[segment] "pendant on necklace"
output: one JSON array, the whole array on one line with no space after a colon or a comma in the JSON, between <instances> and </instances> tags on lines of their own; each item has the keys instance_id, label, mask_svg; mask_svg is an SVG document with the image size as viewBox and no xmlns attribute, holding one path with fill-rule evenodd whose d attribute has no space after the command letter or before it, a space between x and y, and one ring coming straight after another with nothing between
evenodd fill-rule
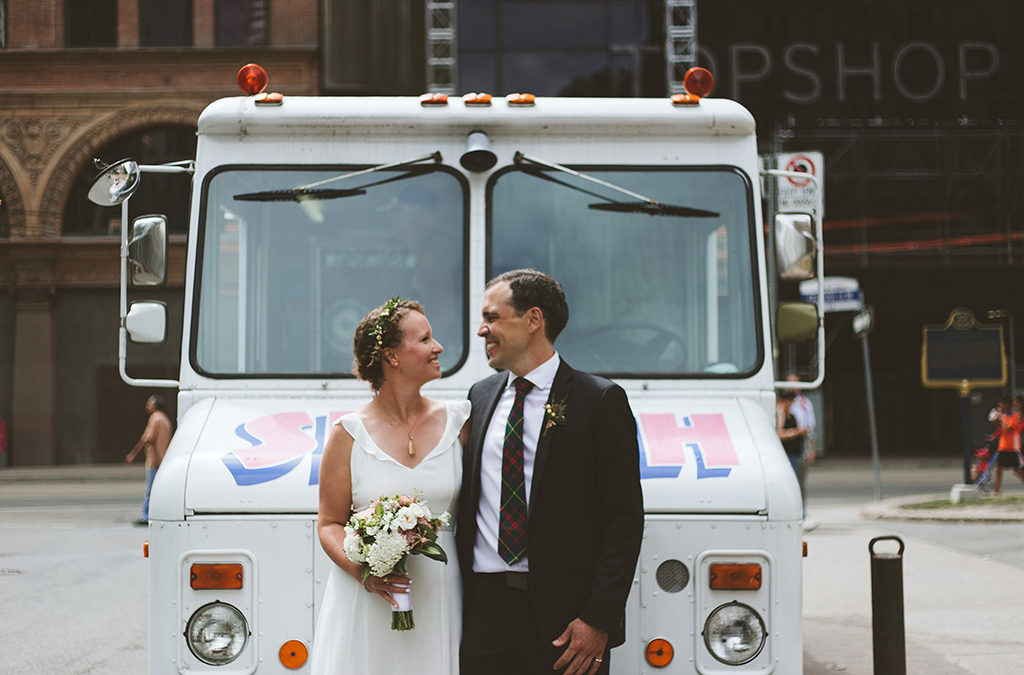
<instances>
[{"instance_id":1,"label":"pendant on necklace","mask_svg":"<svg viewBox=\"0 0 1024 675\"><path fill-rule=\"evenodd\" d=\"M411 433L409 436L408 452L410 456L414 456L415 454L415 450L413 442L413 437Z\"/></svg>"}]
</instances>

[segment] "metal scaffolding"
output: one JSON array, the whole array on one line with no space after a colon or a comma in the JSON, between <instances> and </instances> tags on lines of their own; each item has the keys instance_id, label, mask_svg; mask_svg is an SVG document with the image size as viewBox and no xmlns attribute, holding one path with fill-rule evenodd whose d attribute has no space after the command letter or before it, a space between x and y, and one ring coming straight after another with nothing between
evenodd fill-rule
<instances>
[{"instance_id":1,"label":"metal scaffolding","mask_svg":"<svg viewBox=\"0 0 1024 675\"><path fill-rule=\"evenodd\" d=\"M427 35L426 48L427 88L429 92L455 95L457 88L456 0L427 0L426 5L426 17Z\"/></svg>"},{"instance_id":2,"label":"metal scaffolding","mask_svg":"<svg viewBox=\"0 0 1024 675\"><path fill-rule=\"evenodd\" d=\"M665 0L665 17L666 39L665 49L666 65L666 79L670 95L684 92L683 78L687 70L697 64L698 51L697 26L697 0Z\"/></svg>"}]
</instances>

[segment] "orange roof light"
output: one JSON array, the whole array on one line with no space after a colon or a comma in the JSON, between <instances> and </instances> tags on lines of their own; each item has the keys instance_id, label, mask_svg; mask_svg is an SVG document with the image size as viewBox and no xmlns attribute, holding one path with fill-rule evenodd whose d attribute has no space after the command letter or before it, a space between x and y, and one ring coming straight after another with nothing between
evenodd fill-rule
<instances>
[{"instance_id":1,"label":"orange roof light","mask_svg":"<svg viewBox=\"0 0 1024 675\"><path fill-rule=\"evenodd\" d=\"M279 650L279 659L284 666L290 669L297 669L302 667L306 662L308 658L308 651L306 645L302 642L298 640L289 640L283 644Z\"/></svg>"},{"instance_id":2,"label":"orange roof light","mask_svg":"<svg viewBox=\"0 0 1024 675\"><path fill-rule=\"evenodd\" d=\"M712 74L708 69L701 67L692 67L684 74L683 84L687 93L703 98L708 96L712 89L714 84L714 78Z\"/></svg>"},{"instance_id":3,"label":"orange roof light","mask_svg":"<svg viewBox=\"0 0 1024 675\"><path fill-rule=\"evenodd\" d=\"M670 642L661 638L657 638L650 641L647 645L645 651L645 657L648 663L652 666L660 668L669 665L674 656L674 649Z\"/></svg>"},{"instance_id":4,"label":"orange roof light","mask_svg":"<svg viewBox=\"0 0 1024 675\"><path fill-rule=\"evenodd\" d=\"M426 93L421 95L419 101L422 106L443 105L447 105L448 101L448 97L446 94L438 93Z\"/></svg>"},{"instance_id":5,"label":"orange roof light","mask_svg":"<svg viewBox=\"0 0 1024 675\"><path fill-rule=\"evenodd\" d=\"M258 106L262 106L271 105L276 106L283 105L283 95L275 92L263 92L255 96L254 103Z\"/></svg>"},{"instance_id":6,"label":"orange roof light","mask_svg":"<svg viewBox=\"0 0 1024 675\"><path fill-rule=\"evenodd\" d=\"M237 78L238 86L248 95L255 95L263 92L268 83L268 76L266 70L257 64L251 63L245 65L238 71Z\"/></svg>"},{"instance_id":7,"label":"orange roof light","mask_svg":"<svg viewBox=\"0 0 1024 675\"><path fill-rule=\"evenodd\" d=\"M678 93L671 96L671 101L674 106L689 105L697 105L700 101L700 97L692 94L682 93Z\"/></svg>"},{"instance_id":8,"label":"orange roof light","mask_svg":"<svg viewBox=\"0 0 1024 675\"><path fill-rule=\"evenodd\" d=\"M535 104L536 95L529 93L513 93L506 96L506 101L509 106L531 106Z\"/></svg>"},{"instance_id":9,"label":"orange roof light","mask_svg":"<svg viewBox=\"0 0 1024 675\"><path fill-rule=\"evenodd\" d=\"M490 106L492 98L491 94L485 93L468 93L463 96L463 101L465 105L472 106Z\"/></svg>"},{"instance_id":10,"label":"orange roof light","mask_svg":"<svg viewBox=\"0 0 1024 675\"><path fill-rule=\"evenodd\" d=\"M204 564L196 563L191 566L190 573L190 584L192 589L241 589L243 585L243 566L239 564Z\"/></svg>"},{"instance_id":11,"label":"orange roof light","mask_svg":"<svg viewBox=\"0 0 1024 675\"><path fill-rule=\"evenodd\" d=\"M718 590L757 590L761 588L762 582L762 572L761 565L756 563L741 564L715 563L710 565L709 572L709 582L710 588Z\"/></svg>"}]
</instances>

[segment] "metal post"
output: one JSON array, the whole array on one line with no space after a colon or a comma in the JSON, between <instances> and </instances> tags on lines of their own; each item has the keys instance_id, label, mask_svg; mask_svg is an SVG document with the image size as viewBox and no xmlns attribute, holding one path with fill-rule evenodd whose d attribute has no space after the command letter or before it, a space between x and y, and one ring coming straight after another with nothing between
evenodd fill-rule
<instances>
[{"instance_id":1,"label":"metal post","mask_svg":"<svg viewBox=\"0 0 1024 675\"><path fill-rule=\"evenodd\" d=\"M1010 396L1016 396L1016 373L1015 358L1014 335L1014 322L1012 312L1007 310L1009 352L1010 370L1009 368L1010 391Z\"/></svg>"},{"instance_id":2,"label":"metal post","mask_svg":"<svg viewBox=\"0 0 1024 675\"><path fill-rule=\"evenodd\" d=\"M986 311L986 317L990 319L1003 319L1008 333L1007 339L1008 345L1008 374L1009 396L1016 396L1016 372L1015 357L1014 334L1014 324L1012 311L1005 309L995 309Z\"/></svg>"},{"instance_id":3,"label":"metal post","mask_svg":"<svg viewBox=\"0 0 1024 675\"><path fill-rule=\"evenodd\" d=\"M872 538L869 543L869 551L871 558L871 578L874 673L889 675L906 675L906 665L902 559L905 543L897 536L888 535ZM898 542L898 553L879 553L874 550L876 542L890 540Z\"/></svg>"},{"instance_id":4,"label":"metal post","mask_svg":"<svg viewBox=\"0 0 1024 675\"><path fill-rule=\"evenodd\" d=\"M874 476L874 496L876 501L882 499L880 472L880 457L878 445L873 394L873 384L869 351L868 342L868 334L865 330L860 337L864 363L868 418Z\"/></svg>"},{"instance_id":5,"label":"metal post","mask_svg":"<svg viewBox=\"0 0 1024 675\"><path fill-rule=\"evenodd\" d=\"M971 446L970 391L969 387L962 385L960 390L961 414L961 432L963 467L963 483L968 485L972 483L971 476L971 459L972 451Z\"/></svg>"}]
</instances>

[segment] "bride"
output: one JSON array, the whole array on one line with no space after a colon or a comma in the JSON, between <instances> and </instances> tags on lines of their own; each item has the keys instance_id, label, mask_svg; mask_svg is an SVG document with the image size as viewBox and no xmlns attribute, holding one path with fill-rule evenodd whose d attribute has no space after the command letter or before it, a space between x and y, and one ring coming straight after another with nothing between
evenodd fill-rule
<instances>
[{"instance_id":1,"label":"bride","mask_svg":"<svg viewBox=\"0 0 1024 675\"><path fill-rule=\"evenodd\" d=\"M421 304L396 298L366 314L354 334L355 374L369 383L375 394L373 401L337 421L326 446L321 462L318 529L322 547L334 563L326 586L316 628L311 663L312 673L326 675L339 673L369 675L397 672L449 675L457 673L461 622L460 585L453 532L439 531L438 541L449 557L446 565L416 554L408 558L408 575L393 573L385 578L370 576L361 584L361 566L349 561L344 552L345 525L353 511L364 509L378 496L421 494L435 516L446 510L454 515L461 478L462 463L460 433L470 413L469 401L445 403L422 396L420 388L440 376L439 354L444 350L434 338ZM411 593L416 627L407 631L391 631L391 609L398 606L392 595Z\"/></svg>"}]
</instances>

